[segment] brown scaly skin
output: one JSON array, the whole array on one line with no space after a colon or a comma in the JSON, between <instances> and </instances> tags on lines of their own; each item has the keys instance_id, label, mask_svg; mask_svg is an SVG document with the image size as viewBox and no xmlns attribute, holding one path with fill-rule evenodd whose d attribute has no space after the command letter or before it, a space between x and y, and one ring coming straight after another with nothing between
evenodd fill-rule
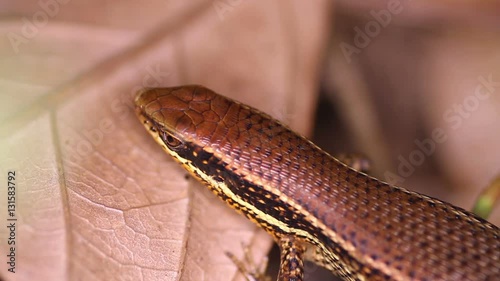
<instances>
[{"instance_id":1,"label":"brown scaly skin","mask_svg":"<svg viewBox=\"0 0 500 281\"><path fill-rule=\"evenodd\" d=\"M282 249L282 265L302 264L302 247L306 248L305 259L313 260L346 280L493 280L500 277L500 232L498 227L460 208L439 200L388 184L356 171L341 163L306 139L265 114L215 93L201 86L180 86L182 87L149 89L143 91L136 98L137 113L146 128L160 145L192 174L204 183L225 202L273 235ZM279 280L302 280L302 267L281 267ZM297 279L285 278L295 274Z\"/></svg>"}]
</instances>

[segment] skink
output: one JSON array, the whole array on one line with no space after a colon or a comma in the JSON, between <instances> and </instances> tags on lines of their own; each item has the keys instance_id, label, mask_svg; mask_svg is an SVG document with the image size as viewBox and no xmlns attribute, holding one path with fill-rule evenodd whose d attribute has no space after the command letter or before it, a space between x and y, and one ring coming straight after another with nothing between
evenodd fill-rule
<instances>
[{"instance_id":1,"label":"skink","mask_svg":"<svg viewBox=\"0 0 500 281\"><path fill-rule=\"evenodd\" d=\"M303 260L310 260L328 269L345 280L500 280L500 233L499 228L467 211L440 200L388 184L348 167L305 138L264 113L218 94L202 86L191 85L179 87L146 89L140 92L135 101L137 115L145 127L163 149L230 206L264 229L274 237L281 249L281 262L278 280L303 280Z\"/></svg>"}]
</instances>

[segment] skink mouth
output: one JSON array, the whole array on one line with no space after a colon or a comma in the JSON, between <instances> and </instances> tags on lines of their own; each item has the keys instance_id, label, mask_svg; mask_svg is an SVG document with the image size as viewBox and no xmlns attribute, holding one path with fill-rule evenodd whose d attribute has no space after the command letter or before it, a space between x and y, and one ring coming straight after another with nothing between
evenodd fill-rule
<instances>
[{"instance_id":1,"label":"skink mouth","mask_svg":"<svg viewBox=\"0 0 500 281\"><path fill-rule=\"evenodd\" d=\"M137 106L135 111L137 116L139 120L143 125L144 127L153 138L166 152L171 153L171 150L166 143L169 138L173 134L166 131L162 125L158 123L147 115L140 106Z\"/></svg>"},{"instance_id":2,"label":"skink mouth","mask_svg":"<svg viewBox=\"0 0 500 281\"><path fill-rule=\"evenodd\" d=\"M159 132L158 125L150 118L145 114L140 106L136 106L135 111L136 114L138 118L148 132L154 135L154 137L159 136Z\"/></svg>"}]
</instances>

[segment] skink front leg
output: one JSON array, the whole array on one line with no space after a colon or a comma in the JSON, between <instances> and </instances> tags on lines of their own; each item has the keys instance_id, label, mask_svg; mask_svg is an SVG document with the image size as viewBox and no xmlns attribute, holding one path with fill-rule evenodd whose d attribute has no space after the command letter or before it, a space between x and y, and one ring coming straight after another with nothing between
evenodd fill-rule
<instances>
[{"instance_id":1,"label":"skink front leg","mask_svg":"<svg viewBox=\"0 0 500 281\"><path fill-rule=\"evenodd\" d=\"M292 236L282 236L278 242L280 249L280 268L278 276L278 281L302 281L304 274L303 267L304 269L303 256L305 250L305 246L303 241Z\"/></svg>"}]
</instances>

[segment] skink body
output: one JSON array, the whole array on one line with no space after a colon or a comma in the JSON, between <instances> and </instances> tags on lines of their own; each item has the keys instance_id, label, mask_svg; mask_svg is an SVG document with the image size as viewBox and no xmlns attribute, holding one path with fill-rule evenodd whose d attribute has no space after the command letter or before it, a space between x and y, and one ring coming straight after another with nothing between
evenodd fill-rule
<instances>
[{"instance_id":1,"label":"skink body","mask_svg":"<svg viewBox=\"0 0 500 281\"><path fill-rule=\"evenodd\" d=\"M146 128L161 146L193 175L204 183L225 202L270 233L282 248L282 261L279 280L302 280L301 259L310 259L327 268L345 280L500 280L500 231L496 226L460 208L436 199L385 183L348 167L325 152L311 142L262 112L217 94L201 86L181 86L183 87L148 89L143 91L136 98L137 113Z\"/></svg>"}]
</instances>

